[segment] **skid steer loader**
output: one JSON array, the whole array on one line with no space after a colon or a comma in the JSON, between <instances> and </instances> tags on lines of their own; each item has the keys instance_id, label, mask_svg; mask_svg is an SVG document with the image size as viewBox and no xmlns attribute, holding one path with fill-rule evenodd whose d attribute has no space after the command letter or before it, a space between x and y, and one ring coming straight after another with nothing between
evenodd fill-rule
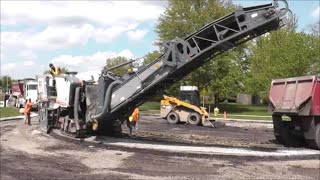
<instances>
[{"instance_id":1,"label":"skid steer loader","mask_svg":"<svg viewBox=\"0 0 320 180\"><path fill-rule=\"evenodd\" d=\"M207 112L205 107L200 107L200 96L197 87L193 86L180 86L180 92L179 99L175 97L171 97L164 95L164 99L161 101L160 114L161 118L165 119L171 124L185 123L193 125L200 125L210 127L224 126L224 123L218 122L212 119L209 119L209 113Z\"/></svg>"}]
</instances>

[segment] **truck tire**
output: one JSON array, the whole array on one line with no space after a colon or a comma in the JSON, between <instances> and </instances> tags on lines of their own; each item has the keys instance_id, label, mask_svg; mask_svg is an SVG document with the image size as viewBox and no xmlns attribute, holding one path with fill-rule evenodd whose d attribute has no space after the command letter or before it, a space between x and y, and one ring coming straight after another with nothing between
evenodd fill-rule
<instances>
[{"instance_id":1,"label":"truck tire","mask_svg":"<svg viewBox=\"0 0 320 180\"><path fill-rule=\"evenodd\" d=\"M320 123L318 123L315 127L315 133L314 131L315 135L315 139L308 139L307 142L308 144L311 148L320 150Z\"/></svg>"},{"instance_id":2,"label":"truck tire","mask_svg":"<svg viewBox=\"0 0 320 180\"><path fill-rule=\"evenodd\" d=\"M100 122L99 123L97 131L97 134L107 136L114 136L121 137L122 135L122 131L121 122L118 120L108 120Z\"/></svg>"},{"instance_id":3,"label":"truck tire","mask_svg":"<svg viewBox=\"0 0 320 180\"><path fill-rule=\"evenodd\" d=\"M273 121L274 132L275 138L280 144L284 144L284 143L281 137L280 129L282 128L282 120L281 116L277 116L273 115L272 117Z\"/></svg>"},{"instance_id":4,"label":"truck tire","mask_svg":"<svg viewBox=\"0 0 320 180\"><path fill-rule=\"evenodd\" d=\"M296 136L292 133L291 122L288 122L282 121L283 124L281 132L281 137L280 137L282 140L284 145L288 147L294 147L301 146L301 139L297 136Z\"/></svg>"},{"instance_id":5,"label":"truck tire","mask_svg":"<svg viewBox=\"0 0 320 180\"><path fill-rule=\"evenodd\" d=\"M14 104L15 107L18 108L20 107L18 107L17 98L13 98ZM8 104L7 105L8 107Z\"/></svg>"},{"instance_id":6,"label":"truck tire","mask_svg":"<svg viewBox=\"0 0 320 180\"><path fill-rule=\"evenodd\" d=\"M193 125L199 125L201 121L201 117L199 113L195 112L191 112L193 113L190 113L187 119L190 124Z\"/></svg>"},{"instance_id":7,"label":"truck tire","mask_svg":"<svg viewBox=\"0 0 320 180\"><path fill-rule=\"evenodd\" d=\"M180 120L180 119L179 115L175 112L170 112L167 116L167 121L171 124L178 124Z\"/></svg>"},{"instance_id":8,"label":"truck tire","mask_svg":"<svg viewBox=\"0 0 320 180\"><path fill-rule=\"evenodd\" d=\"M301 146L302 142L302 138L298 136L296 136L293 132L292 122L290 121L282 121L282 117L280 116L273 116L274 134L277 141L287 147L294 147Z\"/></svg>"}]
</instances>

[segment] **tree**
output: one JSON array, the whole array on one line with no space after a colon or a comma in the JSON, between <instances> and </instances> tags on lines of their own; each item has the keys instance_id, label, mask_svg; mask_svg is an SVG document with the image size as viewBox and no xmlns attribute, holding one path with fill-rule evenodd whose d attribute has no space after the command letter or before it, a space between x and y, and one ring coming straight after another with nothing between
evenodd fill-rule
<instances>
[{"instance_id":1,"label":"tree","mask_svg":"<svg viewBox=\"0 0 320 180\"><path fill-rule=\"evenodd\" d=\"M160 58L161 53L158 51L154 51L150 53L149 53L146 55L145 56L143 64L148 64L152 62L158 58L159 56Z\"/></svg>"},{"instance_id":2,"label":"tree","mask_svg":"<svg viewBox=\"0 0 320 180\"><path fill-rule=\"evenodd\" d=\"M169 40L174 38L177 36L183 38L189 34L199 29L206 24L227 14L236 9L230 0L183 0L185 1L177 0L169 0L169 3L163 15L160 16L156 29L160 41ZM236 52L229 52L214 58L214 60L210 61L196 71L187 76L183 81L175 84L169 91L176 90L180 84L197 85L200 89L207 88L209 93L217 95L220 93L225 94L235 89L238 79L241 75L241 69L239 61L241 60L243 49L239 47Z\"/></svg>"},{"instance_id":3,"label":"tree","mask_svg":"<svg viewBox=\"0 0 320 180\"><path fill-rule=\"evenodd\" d=\"M320 20L319 20L313 24L310 25L310 29L312 34L319 37L320 35Z\"/></svg>"},{"instance_id":4,"label":"tree","mask_svg":"<svg viewBox=\"0 0 320 180\"><path fill-rule=\"evenodd\" d=\"M227 14L235 9L235 6L228 0L200 0L196 1L192 0L186 0L182 1L178 0L169 0L168 5L164 13L160 16L158 24L156 26L156 31L159 36L159 41L170 40L177 36L182 38L195 31L199 29L206 24Z\"/></svg>"},{"instance_id":5,"label":"tree","mask_svg":"<svg viewBox=\"0 0 320 180\"><path fill-rule=\"evenodd\" d=\"M320 67L320 44L319 37L303 33L304 32L296 32L295 29L290 28L286 28L271 33L261 38L253 45L248 59L250 68L249 77L246 83L247 91L257 95L260 95L266 99L270 87L271 79L283 78L315 74L319 73Z\"/></svg>"},{"instance_id":6,"label":"tree","mask_svg":"<svg viewBox=\"0 0 320 180\"><path fill-rule=\"evenodd\" d=\"M8 92L8 90L9 90L12 83L12 82L16 81L10 76L7 75L3 76L0 78L0 86L3 91Z\"/></svg>"},{"instance_id":7,"label":"tree","mask_svg":"<svg viewBox=\"0 0 320 180\"><path fill-rule=\"evenodd\" d=\"M109 58L106 60L106 64L107 68L111 68L117 65L128 62L129 60L127 58L123 57L116 57L114 58ZM131 69L130 65L126 65L121 67L120 67L113 70L111 70L111 72L116 74L122 76L127 72L130 67Z\"/></svg>"}]
</instances>

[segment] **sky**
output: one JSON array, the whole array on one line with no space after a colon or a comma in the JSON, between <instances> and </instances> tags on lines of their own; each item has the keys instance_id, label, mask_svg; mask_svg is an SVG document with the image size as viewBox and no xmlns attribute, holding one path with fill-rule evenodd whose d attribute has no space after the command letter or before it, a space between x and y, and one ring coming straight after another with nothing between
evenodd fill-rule
<instances>
[{"instance_id":1,"label":"sky","mask_svg":"<svg viewBox=\"0 0 320 180\"><path fill-rule=\"evenodd\" d=\"M154 44L157 39L154 29L158 19L165 10L167 3L166 1L59 1L17 1L1 0L1 76L8 75L16 79L31 77L42 73L49 68L47 64L52 63L61 67L65 67L71 71L77 71L81 77L87 77L92 74L96 74L100 72L107 59L119 56L123 56L127 58L136 58L141 57L148 53L158 49ZM319 21L320 3L318 0L288 0L290 8L298 18L298 30L308 32L308 26L313 23ZM245 7L255 5L263 4L272 2L272 0L234 0L234 3Z\"/></svg>"}]
</instances>

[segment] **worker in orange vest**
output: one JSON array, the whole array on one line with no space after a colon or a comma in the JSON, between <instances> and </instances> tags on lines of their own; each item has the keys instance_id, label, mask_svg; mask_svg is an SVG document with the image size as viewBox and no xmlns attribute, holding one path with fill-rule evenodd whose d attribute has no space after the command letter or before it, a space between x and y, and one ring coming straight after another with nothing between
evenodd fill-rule
<instances>
[{"instance_id":1,"label":"worker in orange vest","mask_svg":"<svg viewBox=\"0 0 320 180\"><path fill-rule=\"evenodd\" d=\"M31 119L30 115L32 106L33 104L31 102L31 98L29 98L26 103L25 106L24 110L25 120L25 124L31 125Z\"/></svg>"},{"instance_id":2,"label":"worker in orange vest","mask_svg":"<svg viewBox=\"0 0 320 180\"><path fill-rule=\"evenodd\" d=\"M137 134L137 122L139 118L139 109L137 108L135 108L132 114L129 118L127 122L127 125L129 129L130 135L132 135L132 130L134 127L134 129Z\"/></svg>"}]
</instances>

